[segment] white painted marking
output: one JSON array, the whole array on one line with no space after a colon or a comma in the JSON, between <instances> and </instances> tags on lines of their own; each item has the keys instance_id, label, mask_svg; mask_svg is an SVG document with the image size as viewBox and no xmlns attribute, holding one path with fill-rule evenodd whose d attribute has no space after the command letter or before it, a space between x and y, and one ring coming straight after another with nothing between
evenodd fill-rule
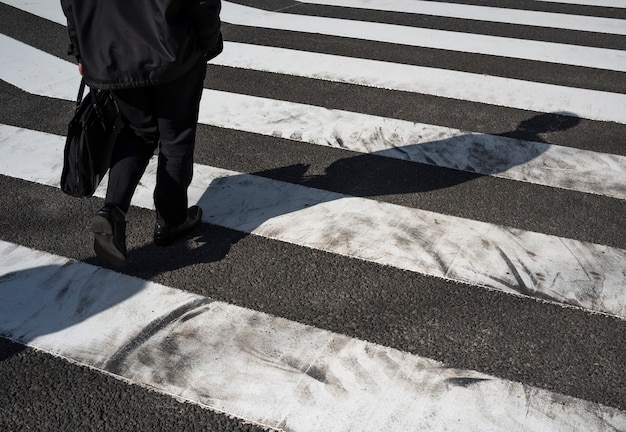
<instances>
[{"instance_id":1,"label":"white painted marking","mask_svg":"<svg viewBox=\"0 0 626 432\"><path fill-rule=\"evenodd\" d=\"M579 117L595 120L626 123L626 95L600 91L567 87L471 73L331 55L269 47L227 42L223 53L211 62L219 65L270 72L387 89L411 92L539 112L570 112Z\"/></svg>"},{"instance_id":2,"label":"white painted marking","mask_svg":"<svg viewBox=\"0 0 626 432\"><path fill-rule=\"evenodd\" d=\"M554 43L439 30L426 29L387 24L270 12L229 2L223 2L221 16L224 22L241 25L309 33L323 34L367 40L373 40L398 44L523 59L619 71L626 71L626 51ZM44 7L31 8L30 13L40 13L45 17L52 17L58 20L57 1L48 0L52 11L46 12ZM28 5L15 5L13 6L28 10Z\"/></svg>"},{"instance_id":3,"label":"white painted marking","mask_svg":"<svg viewBox=\"0 0 626 432\"><path fill-rule=\"evenodd\" d=\"M557 3L577 5L590 6L603 7L626 8L626 3L622 0L535 0L533 1L546 2Z\"/></svg>"},{"instance_id":4,"label":"white painted marking","mask_svg":"<svg viewBox=\"0 0 626 432\"><path fill-rule=\"evenodd\" d=\"M497 56L620 71L626 71L626 51L527 40L449 31L428 29L387 24L271 12L261 10L224 1L221 17L224 21L234 24L301 32L332 35L367 40L373 40L391 43Z\"/></svg>"},{"instance_id":5,"label":"white painted marking","mask_svg":"<svg viewBox=\"0 0 626 432\"><path fill-rule=\"evenodd\" d=\"M1 0L1 2L40 17L65 26L67 22L66 18L62 10L61 2L56 0Z\"/></svg>"},{"instance_id":6,"label":"white painted marking","mask_svg":"<svg viewBox=\"0 0 626 432\"><path fill-rule=\"evenodd\" d=\"M205 90L201 105L199 122L220 127L285 138L300 142L333 147L487 175L617 198L626 200L626 157L534 142L519 140L400 120L288 102L216 91Z\"/></svg>"},{"instance_id":7,"label":"white painted marking","mask_svg":"<svg viewBox=\"0 0 626 432\"><path fill-rule=\"evenodd\" d=\"M494 7L470 5L451 3L414 0L299 0L300 3L314 4L397 12L484 21L553 28L565 29L612 34L626 35L626 20L618 19L586 16Z\"/></svg>"},{"instance_id":8,"label":"white painted marking","mask_svg":"<svg viewBox=\"0 0 626 432\"><path fill-rule=\"evenodd\" d=\"M67 61L56 57L0 33L0 47L2 51L0 58L0 79L20 88L30 93L38 95L69 100L76 100L80 81L77 66Z\"/></svg>"},{"instance_id":9,"label":"white painted marking","mask_svg":"<svg viewBox=\"0 0 626 432\"><path fill-rule=\"evenodd\" d=\"M149 388L262 425L295 432L318 431L422 430L437 431L475 430L542 431L571 431L572 427L589 432L626 429L626 412L468 370L450 368L439 362L232 305L6 242L0 241L0 333L5 337Z\"/></svg>"},{"instance_id":10,"label":"white painted marking","mask_svg":"<svg viewBox=\"0 0 626 432\"><path fill-rule=\"evenodd\" d=\"M206 124L265 135L278 136L312 144L335 146L359 152L370 153L504 178L626 199L626 166L624 157L516 140L399 120L282 101L209 90L205 90L199 121ZM5 61L0 69L0 78L28 92L42 96L75 99L79 81L75 65L6 37L0 36L0 44L5 50Z\"/></svg>"},{"instance_id":11,"label":"white painted marking","mask_svg":"<svg viewBox=\"0 0 626 432\"><path fill-rule=\"evenodd\" d=\"M189 190L189 200L203 207L206 222L273 239L424 274L515 294L531 296L626 318L626 291L622 288L626 275L626 250L506 227L325 191L202 165L196 165L193 182ZM30 160L30 166L24 167L24 161L34 150L24 143L26 134L39 134L30 130L14 140L8 135L0 144L4 156L1 174L32 181L29 175L37 164L37 180L51 186L57 186L62 156L62 140L50 135L48 146L57 146L57 158ZM152 193L155 183L156 164L152 160L133 198L133 205L153 209ZM95 195L104 197L104 181ZM326 174L332 176L334 167L329 166Z\"/></svg>"}]
</instances>

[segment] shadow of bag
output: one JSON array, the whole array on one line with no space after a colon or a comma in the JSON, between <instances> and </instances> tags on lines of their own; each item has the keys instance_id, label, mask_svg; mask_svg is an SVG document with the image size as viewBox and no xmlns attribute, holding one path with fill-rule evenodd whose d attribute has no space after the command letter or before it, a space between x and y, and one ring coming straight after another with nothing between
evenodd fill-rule
<instances>
[{"instance_id":1,"label":"shadow of bag","mask_svg":"<svg viewBox=\"0 0 626 432\"><path fill-rule=\"evenodd\" d=\"M82 79L80 86L73 118L69 122L64 154L63 168L60 183L62 191L69 195L76 197L91 197L109 169L112 151L122 125L121 115L110 91L90 88L89 93L83 98L86 83Z\"/></svg>"}]
</instances>

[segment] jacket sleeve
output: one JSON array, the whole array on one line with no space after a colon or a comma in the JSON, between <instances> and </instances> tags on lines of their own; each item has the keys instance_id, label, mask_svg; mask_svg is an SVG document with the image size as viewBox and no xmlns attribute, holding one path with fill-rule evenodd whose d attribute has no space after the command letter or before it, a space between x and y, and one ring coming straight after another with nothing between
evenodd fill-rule
<instances>
[{"instance_id":1,"label":"jacket sleeve","mask_svg":"<svg viewBox=\"0 0 626 432\"><path fill-rule=\"evenodd\" d=\"M221 31L220 10L221 12L221 0L193 0L191 10L192 18L200 46L208 60L215 57L223 51L223 41Z\"/></svg>"},{"instance_id":2,"label":"jacket sleeve","mask_svg":"<svg viewBox=\"0 0 626 432\"><path fill-rule=\"evenodd\" d=\"M78 61L81 62L81 59L75 25L72 10L72 4L71 0L61 0L61 5L64 13L67 19L67 28L70 41L68 48L68 54L75 56Z\"/></svg>"}]
</instances>

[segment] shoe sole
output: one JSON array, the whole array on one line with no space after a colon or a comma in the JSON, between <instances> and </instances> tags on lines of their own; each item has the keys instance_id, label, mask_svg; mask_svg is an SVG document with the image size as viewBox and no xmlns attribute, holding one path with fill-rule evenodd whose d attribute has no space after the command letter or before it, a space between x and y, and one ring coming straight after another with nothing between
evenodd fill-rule
<instances>
[{"instance_id":1,"label":"shoe sole","mask_svg":"<svg viewBox=\"0 0 626 432\"><path fill-rule=\"evenodd\" d=\"M106 262L116 267L124 267L127 263L127 259L122 252L115 246L113 238L113 228L110 222L104 217L97 215L92 219L92 231L94 234L94 249L97 256Z\"/></svg>"}]
</instances>

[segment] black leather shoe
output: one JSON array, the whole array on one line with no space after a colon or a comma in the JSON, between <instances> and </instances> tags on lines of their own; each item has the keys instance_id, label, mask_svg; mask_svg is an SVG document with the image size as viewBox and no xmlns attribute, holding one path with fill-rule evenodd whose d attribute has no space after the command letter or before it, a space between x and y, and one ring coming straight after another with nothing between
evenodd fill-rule
<instances>
[{"instance_id":1,"label":"black leather shoe","mask_svg":"<svg viewBox=\"0 0 626 432\"><path fill-rule=\"evenodd\" d=\"M92 220L92 231L94 234L94 249L97 256L109 264L116 267L121 267L127 265L126 233L125 235L126 227L125 214L116 206L106 205L99 210Z\"/></svg>"},{"instance_id":2,"label":"black leather shoe","mask_svg":"<svg viewBox=\"0 0 626 432\"><path fill-rule=\"evenodd\" d=\"M201 222L202 216L202 209L198 206L191 206L187 212L187 220L181 224L172 226L162 225L157 222L154 233L154 243L158 246L165 246L169 245L182 236L190 231Z\"/></svg>"}]
</instances>

